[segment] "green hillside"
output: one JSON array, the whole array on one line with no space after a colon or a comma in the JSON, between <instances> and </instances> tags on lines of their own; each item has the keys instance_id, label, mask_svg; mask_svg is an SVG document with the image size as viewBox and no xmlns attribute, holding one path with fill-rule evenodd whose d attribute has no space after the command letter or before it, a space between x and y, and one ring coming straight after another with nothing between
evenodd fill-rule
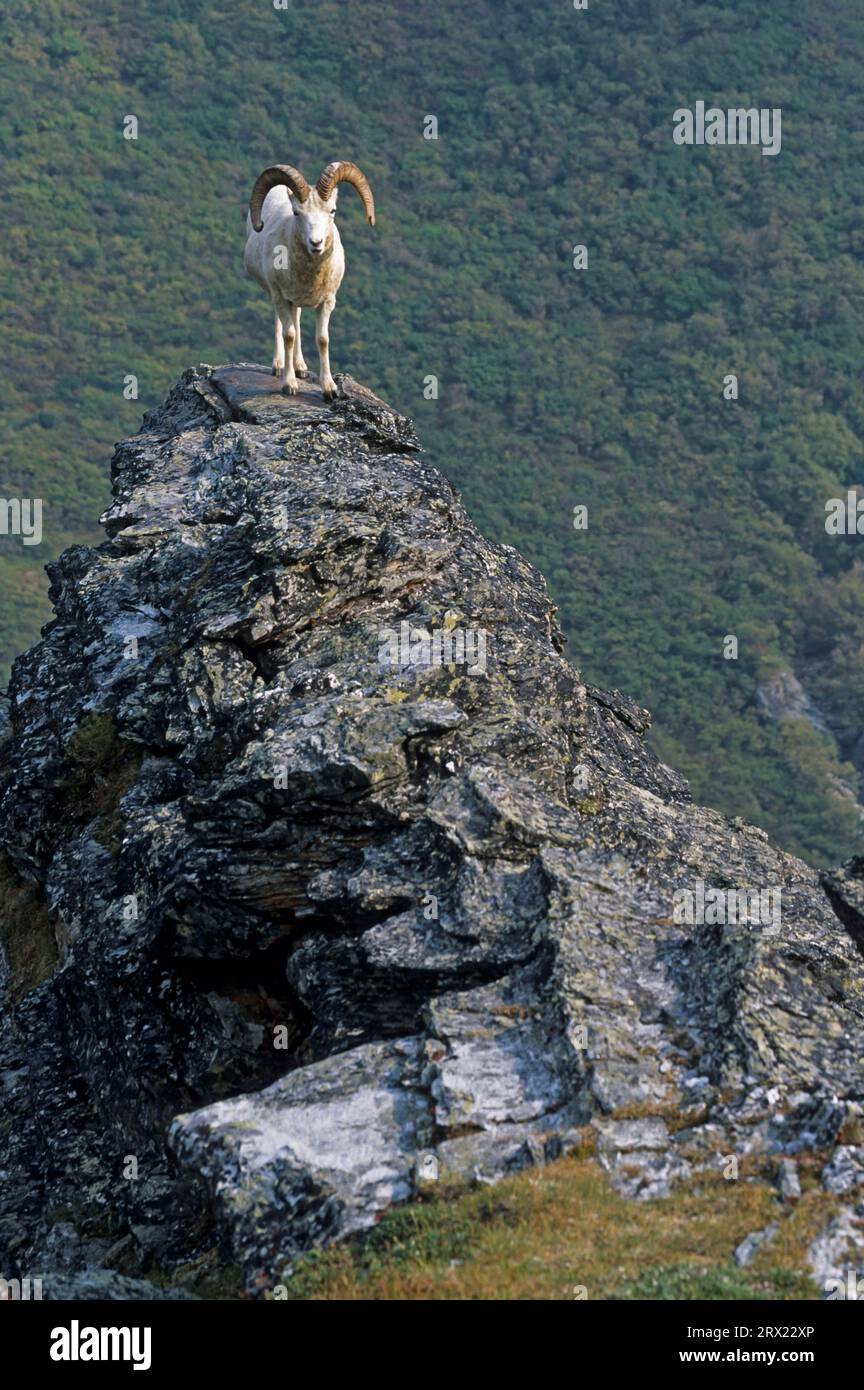
<instances>
[{"instance_id":1,"label":"green hillside","mask_svg":"<svg viewBox=\"0 0 864 1390\"><path fill-rule=\"evenodd\" d=\"M270 314L260 290L242 276L244 204L257 172L272 161L297 163L312 178L331 157L354 158L372 180L380 217L372 232L351 189L343 190L339 219L350 265L330 331L333 370L348 370L417 421L430 456L450 473L483 531L518 547L545 572L585 678L624 689L654 711L656 749L690 778L697 798L760 823L792 850L827 863L864 848L859 806L847 793L864 767L864 538L826 536L824 503L864 480L861 437L864 432L864 140L857 92L864 14L846 0L701 3L697 0L595 0L581 13L568 1L287 0L99 0L18 0L0 16L0 147L3 159L0 301L5 331L0 428L0 495L44 498L45 542L37 547L0 535L0 661L3 673L48 615L43 563L71 542L98 539L112 442L131 432L189 363L270 360ZM782 153L769 159L758 148L678 147L672 141L672 111L701 99L713 105L782 107ZM833 739L801 719L768 720L753 703L759 682L793 668L832 727ZM723 377L738 374L740 399L723 400ZM588 505L588 530L573 529L573 506ZM574 245L588 246L588 269L573 269ZM738 637L738 660L723 659L725 636ZM138 117L138 140L123 138L125 116ZM438 117L438 140L423 138L426 116ZM127 376L138 377L139 400L123 398ZM424 399L424 381L438 377L438 399Z\"/></svg>"}]
</instances>

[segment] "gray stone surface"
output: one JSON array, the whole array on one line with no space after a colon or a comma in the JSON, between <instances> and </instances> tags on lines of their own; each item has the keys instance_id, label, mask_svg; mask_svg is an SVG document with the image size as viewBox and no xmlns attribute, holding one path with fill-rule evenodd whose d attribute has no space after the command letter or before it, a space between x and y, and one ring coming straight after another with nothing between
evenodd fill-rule
<instances>
[{"instance_id":1,"label":"gray stone surface","mask_svg":"<svg viewBox=\"0 0 864 1390\"><path fill-rule=\"evenodd\" d=\"M371 1226L383 1210L416 1194L416 1156L434 1137L427 1095L420 1081L425 1061L423 1038L408 1038L386 1043L369 1043L294 1071L267 1089L177 1117L170 1133L177 1152L194 1166L208 1185L227 1238L255 1288L272 1284L274 1270L280 1281L292 1258L335 1235L344 1235Z\"/></svg>"},{"instance_id":2,"label":"gray stone surface","mask_svg":"<svg viewBox=\"0 0 864 1390\"><path fill-rule=\"evenodd\" d=\"M762 1247L773 1239L779 1229L779 1223L772 1223L767 1227L759 1231L750 1233L736 1248L734 1254L735 1263L739 1268L748 1266Z\"/></svg>"},{"instance_id":3,"label":"gray stone surface","mask_svg":"<svg viewBox=\"0 0 864 1390\"><path fill-rule=\"evenodd\" d=\"M822 1180L826 1189L835 1194L846 1194L864 1186L864 1152L860 1146L842 1145L835 1149L830 1162L823 1171Z\"/></svg>"},{"instance_id":4,"label":"gray stone surface","mask_svg":"<svg viewBox=\"0 0 864 1390\"><path fill-rule=\"evenodd\" d=\"M833 886L746 824L692 805L685 782L646 749L647 713L620 694L587 687L569 662L542 577L515 551L479 535L447 479L420 453L413 425L345 377L340 400L326 406L311 384L292 400L278 395L261 367L191 370L114 456L106 543L70 549L50 569L55 620L12 672L9 734L0 789L0 853L45 898L39 971L8 940L0 963L3 1117L0 1121L0 1266L10 1277L36 1254L87 1272L115 1251L118 1278L179 1278L217 1246L240 1266L252 1294L278 1282L301 1250L367 1226L391 1204L451 1175L488 1181L572 1149L581 1127L594 1123L600 1159L622 1191L641 1197L663 1193L713 1154L833 1154L842 1124L861 1115L864 998L851 865ZM783 890L781 924L677 921L676 892L713 889ZM457 659L431 665L421 642L392 654L403 623L415 634L485 635L483 670Z\"/></svg>"},{"instance_id":5,"label":"gray stone surface","mask_svg":"<svg viewBox=\"0 0 864 1390\"><path fill-rule=\"evenodd\" d=\"M848 1299L851 1292L858 1302L858 1281L864 1281L864 1202L855 1207L849 1206L841 1209L812 1242L809 1253L810 1262L815 1280L825 1297L834 1300Z\"/></svg>"},{"instance_id":6,"label":"gray stone surface","mask_svg":"<svg viewBox=\"0 0 864 1390\"><path fill-rule=\"evenodd\" d=\"M190 1295L183 1290L163 1288L143 1280L125 1277L113 1271L92 1267L88 1270L75 1274L53 1274L46 1277L43 1283L43 1301L173 1301L190 1299Z\"/></svg>"},{"instance_id":7,"label":"gray stone surface","mask_svg":"<svg viewBox=\"0 0 864 1390\"><path fill-rule=\"evenodd\" d=\"M824 874L822 878L823 885L834 907L859 949L864 956L864 857L857 857L830 873Z\"/></svg>"},{"instance_id":8,"label":"gray stone surface","mask_svg":"<svg viewBox=\"0 0 864 1390\"><path fill-rule=\"evenodd\" d=\"M797 1202L801 1195L801 1185L797 1165L793 1159L786 1158L780 1161L777 1184L781 1199L784 1203L791 1204Z\"/></svg>"}]
</instances>

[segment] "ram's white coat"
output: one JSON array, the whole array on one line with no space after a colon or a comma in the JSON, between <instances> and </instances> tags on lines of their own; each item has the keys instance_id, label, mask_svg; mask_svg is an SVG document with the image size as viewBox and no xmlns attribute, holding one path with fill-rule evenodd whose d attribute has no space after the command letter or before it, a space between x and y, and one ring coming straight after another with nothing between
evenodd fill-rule
<instances>
[{"instance_id":1,"label":"ram's white coat","mask_svg":"<svg viewBox=\"0 0 864 1390\"><path fill-rule=\"evenodd\" d=\"M320 382L325 398L332 399L337 391L329 363L329 321L345 271L345 255L335 219L338 185L328 189L325 181L330 170L340 171L334 177L353 182L354 165L333 164L324 171L317 187L309 187L301 177L300 192L305 191L305 198L281 183L269 189L260 210L261 229L256 231L251 210L247 218L247 237L244 260L246 272L268 293L274 309L274 336L273 374L282 376L281 388L287 394L297 394L298 377L308 375L301 347L300 316L303 307L316 310L316 337L319 354ZM361 192L370 223L375 223L370 189L367 197ZM324 182L326 197L318 192Z\"/></svg>"}]
</instances>

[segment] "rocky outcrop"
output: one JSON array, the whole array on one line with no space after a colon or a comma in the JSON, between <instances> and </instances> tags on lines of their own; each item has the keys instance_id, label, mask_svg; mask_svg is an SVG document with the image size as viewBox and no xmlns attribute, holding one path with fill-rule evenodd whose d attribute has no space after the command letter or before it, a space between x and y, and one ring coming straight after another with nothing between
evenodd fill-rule
<instances>
[{"instance_id":1,"label":"rocky outcrop","mask_svg":"<svg viewBox=\"0 0 864 1390\"><path fill-rule=\"evenodd\" d=\"M833 872L822 874L823 885L836 911L862 955L864 957L864 857L855 857Z\"/></svg>"},{"instance_id":2,"label":"rocky outcrop","mask_svg":"<svg viewBox=\"0 0 864 1390\"><path fill-rule=\"evenodd\" d=\"M831 733L827 721L795 674L787 669L775 674L757 687L755 694L755 705L772 719L806 719L818 732Z\"/></svg>"},{"instance_id":3,"label":"rocky outcrop","mask_svg":"<svg viewBox=\"0 0 864 1390\"><path fill-rule=\"evenodd\" d=\"M347 377L332 407L309 385L293 400L274 393L269 375L243 367L192 370L116 454L105 544L69 550L50 570L55 620L14 669L0 817L0 849L21 891L0 918L3 961L0 1267L10 1274L105 1274L194 1286L189 1272L234 1260L253 1295L286 1279L302 1250L372 1224L387 1207L450 1175L486 1180L566 1152L589 1125L611 1179L635 1197L667 1192L676 1179L729 1156L818 1154L851 1172L860 1154L848 1140L864 1101L864 965L846 915L809 867L772 846L762 831L691 804L685 783L646 749L647 714L622 695L585 686L568 660L542 577L514 551L480 536L445 477L421 455L412 425Z\"/></svg>"},{"instance_id":4,"label":"rocky outcrop","mask_svg":"<svg viewBox=\"0 0 864 1390\"><path fill-rule=\"evenodd\" d=\"M859 734L850 740L849 731L842 728L841 721L818 707L794 672L782 669L756 687L754 705L770 720L804 720L818 733L825 736L842 761L831 773L830 780L834 793L846 803L851 803L859 819L864 819L864 776L854 774L864 768L864 737Z\"/></svg>"}]
</instances>

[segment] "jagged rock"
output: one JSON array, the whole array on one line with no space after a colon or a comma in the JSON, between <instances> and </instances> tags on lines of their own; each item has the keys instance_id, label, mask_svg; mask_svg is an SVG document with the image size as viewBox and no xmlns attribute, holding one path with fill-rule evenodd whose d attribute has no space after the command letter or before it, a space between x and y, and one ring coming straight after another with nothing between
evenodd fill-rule
<instances>
[{"instance_id":1,"label":"jagged rock","mask_svg":"<svg viewBox=\"0 0 864 1390\"><path fill-rule=\"evenodd\" d=\"M184 1290L163 1288L144 1280L128 1278L109 1270L93 1267L84 1272L72 1274L53 1274L44 1280L42 1295L43 1301L166 1301L191 1300L191 1295Z\"/></svg>"},{"instance_id":2,"label":"jagged rock","mask_svg":"<svg viewBox=\"0 0 864 1390\"><path fill-rule=\"evenodd\" d=\"M674 1182L690 1173L690 1164L675 1152L666 1123L656 1116L636 1120L597 1119L592 1123L598 1137L598 1157L601 1164L609 1173L616 1188L627 1196L644 1198L667 1196Z\"/></svg>"},{"instance_id":3,"label":"jagged rock","mask_svg":"<svg viewBox=\"0 0 864 1390\"><path fill-rule=\"evenodd\" d=\"M540 1167L571 1152L580 1145L583 1135L583 1129L555 1130L548 1134L528 1129L523 1125L503 1123L493 1129L441 1141L437 1147L438 1170L436 1177L442 1180L465 1180L481 1183L493 1183L503 1175L531 1167Z\"/></svg>"},{"instance_id":4,"label":"jagged rock","mask_svg":"<svg viewBox=\"0 0 864 1390\"><path fill-rule=\"evenodd\" d=\"M852 859L832 872L821 875L823 885L839 917L843 921L859 950L864 956L864 856Z\"/></svg>"},{"instance_id":5,"label":"jagged rock","mask_svg":"<svg viewBox=\"0 0 864 1390\"><path fill-rule=\"evenodd\" d=\"M49 1235L59 1216L80 1236L84 1271L121 1248L123 1278L159 1269L168 1281L222 1247L242 1264L248 1291L261 1295L306 1248L368 1226L389 1205L454 1174L483 1180L566 1153L593 1123L601 1160L623 1191L654 1196L715 1154L831 1152L862 1097L862 961L846 909L810 868L772 846L763 832L691 804L685 782L646 749L647 714L623 695L584 686L568 661L542 577L510 547L490 544L475 529L446 478L420 454L412 425L347 377L333 406L307 382L295 399L275 394L269 372L245 366L190 371L115 455L105 544L68 550L50 569L55 619L12 671L10 742L0 790L0 851L20 882L39 887L0 915L4 1113L0 1121L0 1269L26 1276L36 1255L68 1260L72 1245ZM782 894L782 919L685 921L679 894L709 889Z\"/></svg>"},{"instance_id":6,"label":"jagged rock","mask_svg":"<svg viewBox=\"0 0 864 1390\"><path fill-rule=\"evenodd\" d=\"M81 1267L83 1260L83 1242L80 1234L70 1222L57 1222L48 1232L45 1244L46 1255L43 1263L56 1270L74 1271ZM36 1263L42 1263L37 1259Z\"/></svg>"},{"instance_id":7,"label":"jagged rock","mask_svg":"<svg viewBox=\"0 0 864 1390\"><path fill-rule=\"evenodd\" d=\"M864 1185L864 1152L860 1146L842 1145L836 1148L830 1162L823 1171L822 1176L823 1186L830 1192L837 1194L847 1194Z\"/></svg>"},{"instance_id":8,"label":"jagged rock","mask_svg":"<svg viewBox=\"0 0 864 1390\"><path fill-rule=\"evenodd\" d=\"M797 1166L792 1159L784 1158L779 1165L777 1184L781 1199L785 1203L789 1204L797 1202L801 1195L801 1186Z\"/></svg>"},{"instance_id":9,"label":"jagged rock","mask_svg":"<svg viewBox=\"0 0 864 1390\"><path fill-rule=\"evenodd\" d=\"M816 1281L826 1298L841 1300L850 1296L857 1297L857 1283L864 1278L864 1201L856 1207L843 1207L812 1242L809 1251L809 1260Z\"/></svg>"},{"instance_id":10,"label":"jagged rock","mask_svg":"<svg viewBox=\"0 0 864 1390\"><path fill-rule=\"evenodd\" d=\"M295 1071L262 1092L217 1104L176 1119L171 1133L177 1152L201 1174L211 1191L233 1252L250 1274L253 1287L267 1287L303 1251L336 1234L346 1234L370 1226L384 1209L415 1194L416 1156L434 1137L427 1093L421 1082L427 1046L421 1037L366 1044Z\"/></svg>"},{"instance_id":11,"label":"jagged rock","mask_svg":"<svg viewBox=\"0 0 864 1390\"><path fill-rule=\"evenodd\" d=\"M779 1223L774 1222L760 1231L750 1233L736 1248L734 1252L734 1261L739 1268L748 1266L761 1248L774 1237L779 1229Z\"/></svg>"},{"instance_id":12,"label":"jagged rock","mask_svg":"<svg viewBox=\"0 0 864 1390\"><path fill-rule=\"evenodd\" d=\"M799 680L792 671L786 670L777 673L758 686L755 695L755 704L771 718L776 719L790 718L807 720L815 729L826 733L830 732L827 720L815 704Z\"/></svg>"}]
</instances>

